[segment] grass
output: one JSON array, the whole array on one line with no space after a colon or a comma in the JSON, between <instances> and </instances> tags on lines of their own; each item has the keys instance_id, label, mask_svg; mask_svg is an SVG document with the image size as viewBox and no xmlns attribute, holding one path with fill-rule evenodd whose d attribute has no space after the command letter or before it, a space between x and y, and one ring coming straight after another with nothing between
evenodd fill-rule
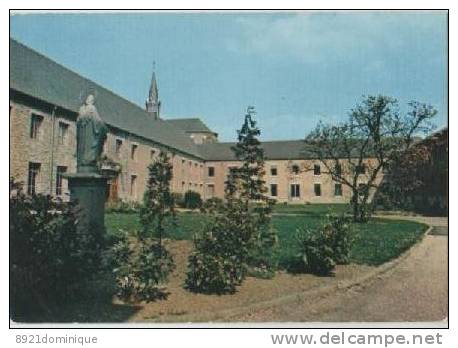
<instances>
[{"instance_id":1,"label":"grass","mask_svg":"<svg viewBox=\"0 0 458 348\"><path fill-rule=\"evenodd\" d=\"M375 218L364 224L353 224L352 228L355 238L355 243L352 249L351 258L352 263L372 265L379 265L396 257L415 243L423 234L427 227L422 224L410 221L375 219ZM344 212L348 205L301 205L299 206L276 206L276 212L285 215L275 215L272 219L273 227L277 230L279 238L279 248L276 257L280 267L287 268L298 253L296 238L298 229L312 229L321 225L327 212ZM199 213L186 212L177 214L177 226L169 228L169 237L178 240L192 240L193 235L202 230L207 220L206 216ZM141 228L138 215L134 214L111 213L106 215L105 223L108 233L115 234L118 229L132 231Z\"/></svg>"},{"instance_id":2,"label":"grass","mask_svg":"<svg viewBox=\"0 0 458 348\"><path fill-rule=\"evenodd\" d=\"M111 274L103 278L98 278L85 298L73 298L69 304L58 307L48 314L44 313L30 314L18 321L29 322L121 322L131 320L144 320L173 322L180 321L208 321L204 313L216 313L221 310L236 308L247 308L254 303L276 299L289 294L299 293L322 286L335 284L339 281L351 279L369 269L366 265L377 265L394 258L414 244L423 234L426 226L415 222L378 219L373 219L366 224L353 224L353 232L356 238L351 257L352 265L340 266L335 277L318 277L308 274L295 275L283 272L277 273L274 279L267 281L249 277L235 294L230 296L220 296L193 294L183 288L187 265L187 258L192 248L191 243L182 241L166 241L177 264L177 270L173 272L167 284L171 296L165 301L159 301L148 304L123 304L112 300L114 281ZM334 206L295 206L281 207L283 215L275 215L272 220L273 226L278 230L280 247L277 256L280 266L285 267L296 257L297 249L295 238L297 229L318 227L322 222L325 214ZM199 213L178 213L178 225L170 230L170 238L178 240L191 240L194 233L200 232L207 221L205 216ZM138 215L131 213L108 213L106 217L105 224L109 235L116 235L119 228L130 231L141 228ZM344 205L337 208L342 210Z\"/></svg>"},{"instance_id":3,"label":"grass","mask_svg":"<svg viewBox=\"0 0 458 348\"><path fill-rule=\"evenodd\" d=\"M300 214L310 216L318 216L320 217L328 213L332 213L341 214L346 213L351 211L351 207L347 204L288 204L290 205L282 204L276 204L274 207L273 212L279 214Z\"/></svg>"}]
</instances>

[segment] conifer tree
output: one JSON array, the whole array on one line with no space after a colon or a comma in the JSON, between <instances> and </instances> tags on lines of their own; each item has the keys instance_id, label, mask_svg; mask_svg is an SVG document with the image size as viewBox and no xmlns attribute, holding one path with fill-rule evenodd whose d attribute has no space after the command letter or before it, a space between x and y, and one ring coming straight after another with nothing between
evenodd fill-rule
<instances>
[{"instance_id":1,"label":"conifer tree","mask_svg":"<svg viewBox=\"0 0 458 348\"><path fill-rule=\"evenodd\" d=\"M238 143L232 148L237 159L242 162L240 167L232 168L225 183L225 203L222 209L217 213L212 222L201 235L194 238L195 250L189 258L189 267L186 285L191 291L217 293L234 292L236 285L240 285L251 268L254 274L265 277L273 275L275 264L273 260L273 251L277 241L275 232L269 225L273 201L265 195L264 168L264 155L258 139L260 132L253 118L255 112L253 107L249 107L245 116L243 125L238 132Z\"/></svg>"},{"instance_id":2,"label":"conifer tree","mask_svg":"<svg viewBox=\"0 0 458 348\"><path fill-rule=\"evenodd\" d=\"M113 249L115 267L114 271L118 287L118 296L125 300L141 300L150 301L165 297L167 294L164 290L163 284L167 279L169 274L175 267L172 257L163 245L163 239L166 233L167 226L175 222L174 200L170 188L173 168L166 152L161 151L157 159L149 165L148 172L147 187L143 199L143 205L140 211L140 221L143 228L134 236L125 236Z\"/></svg>"}]
</instances>

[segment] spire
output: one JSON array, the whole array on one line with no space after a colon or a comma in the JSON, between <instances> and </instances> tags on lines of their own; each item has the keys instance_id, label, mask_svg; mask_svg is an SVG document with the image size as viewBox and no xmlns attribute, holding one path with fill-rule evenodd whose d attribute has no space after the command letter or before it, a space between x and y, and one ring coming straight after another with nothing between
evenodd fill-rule
<instances>
[{"instance_id":1,"label":"spire","mask_svg":"<svg viewBox=\"0 0 458 348\"><path fill-rule=\"evenodd\" d=\"M155 62L153 62L153 71L151 81L148 98L145 103L146 107L146 111L153 114L154 119L159 119L160 105L161 104L158 98L158 91L156 78L155 71Z\"/></svg>"}]
</instances>

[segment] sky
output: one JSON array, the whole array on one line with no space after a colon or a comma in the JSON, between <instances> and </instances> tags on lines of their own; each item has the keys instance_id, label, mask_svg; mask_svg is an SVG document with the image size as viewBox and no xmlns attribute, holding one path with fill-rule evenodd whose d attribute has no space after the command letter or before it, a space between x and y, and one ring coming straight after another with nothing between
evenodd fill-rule
<instances>
[{"instance_id":1,"label":"sky","mask_svg":"<svg viewBox=\"0 0 458 348\"><path fill-rule=\"evenodd\" d=\"M220 141L234 141L248 104L255 106L262 140L301 139L320 121L333 123L345 120L349 112L365 95L382 94L397 98L403 110L411 99L431 104L439 111L435 124L439 127L447 125L447 17L445 12L359 12L194 13L14 14L10 21L10 35L17 40L127 99L143 107L147 96L154 61L163 118L199 117L213 130L218 133Z\"/></svg>"}]
</instances>

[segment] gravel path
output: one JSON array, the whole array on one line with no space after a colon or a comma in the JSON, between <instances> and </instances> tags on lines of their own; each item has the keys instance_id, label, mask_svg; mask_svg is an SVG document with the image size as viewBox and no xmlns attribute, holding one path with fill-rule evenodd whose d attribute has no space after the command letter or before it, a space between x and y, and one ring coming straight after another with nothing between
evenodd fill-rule
<instances>
[{"instance_id":1,"label":"gravel path","mask_svg":"<svg viewBox=\"0 0 458 348\"><path fill-rule=\"evenodd\" d=\"M448 318L448 253L447 218L437 218L408 217L410 219L427 223L434 227L432 233L424 238L401 263L389 271L379 276L368 283L345 290L339 291L322 298L312 299L303 298L291 303L256 311L236 317L226 318L232 321L276 322L283 321L298 322L309 321L340 322L338 321L369 322L442 321ZM407 217L395 216L391 218L403 219Z\"/></svg>"}]
</instances>

